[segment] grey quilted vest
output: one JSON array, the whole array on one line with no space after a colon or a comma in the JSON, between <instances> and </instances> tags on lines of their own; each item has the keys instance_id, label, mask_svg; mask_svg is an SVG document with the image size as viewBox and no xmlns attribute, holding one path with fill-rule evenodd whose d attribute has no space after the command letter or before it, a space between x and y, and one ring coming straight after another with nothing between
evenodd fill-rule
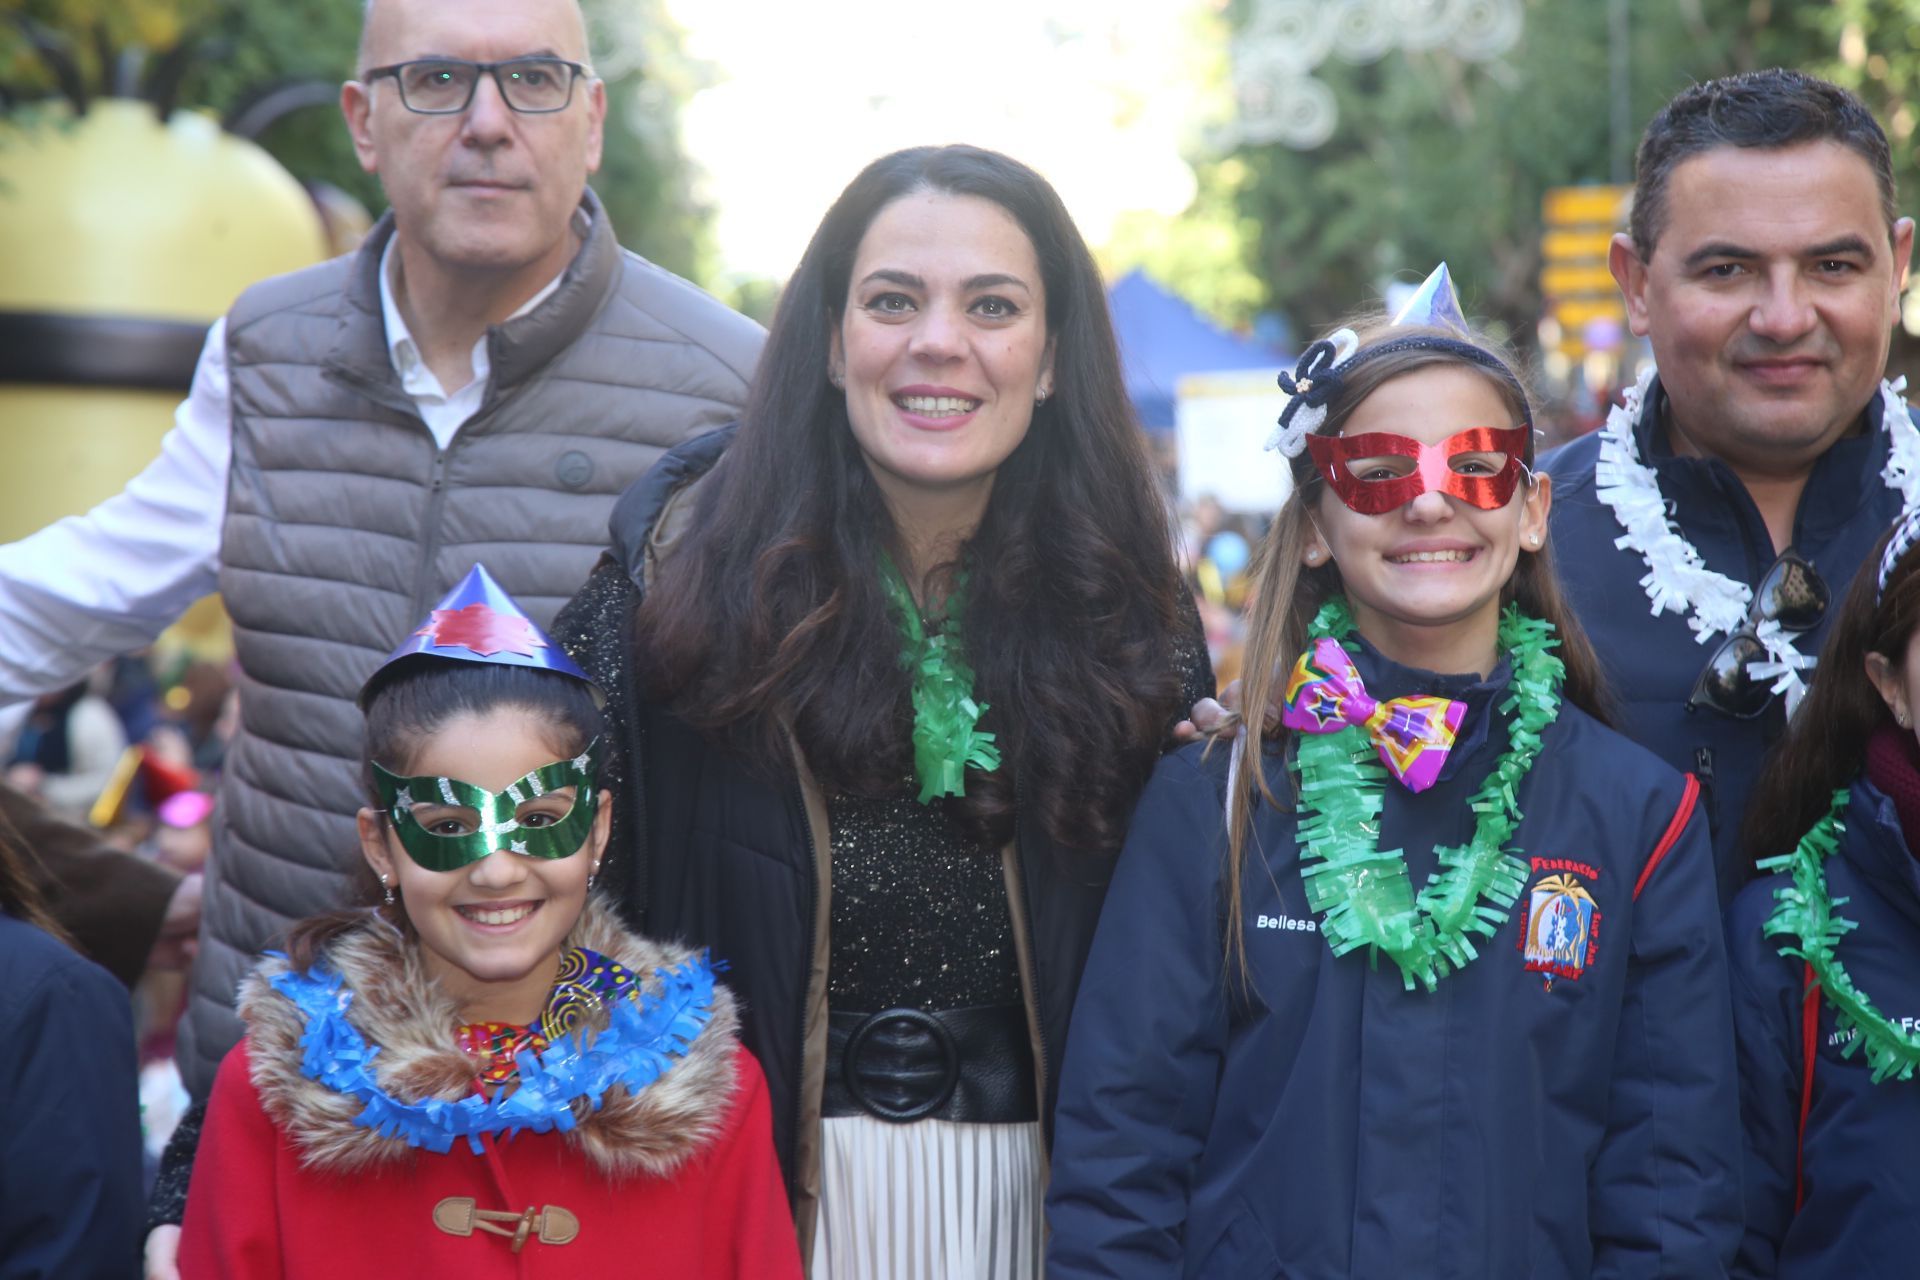
<instances>
[{"instance_id":1,"label":"grey quilted vest","mask_svg":"<svg viewBox=\"0 0 1920 1280\"><path fill-rule=\"evenodd\" d=\"M488 332L492 377L484 404L441 452L391 368L378 293L377 264L393 226L389 215L356 254L251 287L228 315L233 449L220 569L221 593L234 621L239 665L240 727L227 755L188 1014L180 1031L179 1066L194 1097L206 1097L220 1059L243 1035L233 1008L238 981L292 920L342 904L348 869L360 858L353 815L361 804L362 721L353 701L363 681L433 604L479 560L543 627L583 582L606 542L614 499L668 447L737 418L763 335L760 328L682 280L620 249L594 195L585 195L592 228L556 292L529 313Z\"/></svg>"}]
</instances>

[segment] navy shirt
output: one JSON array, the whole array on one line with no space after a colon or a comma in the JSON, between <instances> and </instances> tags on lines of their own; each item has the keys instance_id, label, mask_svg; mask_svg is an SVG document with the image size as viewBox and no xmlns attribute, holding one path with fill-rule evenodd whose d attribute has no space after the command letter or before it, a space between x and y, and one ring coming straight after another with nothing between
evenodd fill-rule
<instances>
[{"instance_id":1,"label":"navy shirt","mask_svg":"<svg viewBox=\"0 0 1920 1280\"><path fill-rule=\"evenodd\" d=\"M1137 811L1084 975L1064 1062L1050 1194L1049 1277L1421 1277L1425 1280L1722 1274L1739 1238L1738 1136L1727 978L1706 829L1686 780L1575 708L1564 706L1522 788L1514 846L1530 864L1525 888L1494 937L1472 937L1479 957L1429 991L1408 990L1391 959L1330 955L1302 887L1293 811L1257 810L1240 918L1222 918L1227 752L1193 746L1163 760ZM1417 795L1386 782L1380 847L1402 849L1416 889L1435 870L1434 846L1466 843L1474 826L1467 803L1507 744L1504 667L1489 682L1412 672L1349 645L1375 697L1431 692L1469 701L1466 734L1435 787ZM1554 882L1578 885L1594 909L1574 922L1590 944L1565 974L1542 968L1528 936L1546 933ZM1243 928L1251 981L1243 987L1224 956L1224 928ZM1268 783L1284 797L1292 788L1278 760L1269 760Z\"/></svg>"},{"instance_id":2,"label":"navy shirt","mask_svg":"<svg viewBox=\"0 0 1920 1280\"><path fill-rule=\"evenodd\" d=\"M1555 565L1573 609L1598 651L1618 705L1620 730L1676 768L1698 775L1716 849L1721 902L1729 902L1751 872L1738 848L1738 828L1766 751L1785 729L1785 709L1779 698L1756 720L1743 721L1706 709L1689 712L1685 706L1696 680L1723 637L1699 643L1683 614L1654 614L1641 580L1649 570L1639 552L1614 546L1624 530L1595 489L1600 440L1596 432L1547 454L1542 464L1553 480L1551 523ZM1849 583L1877 539L1901 512L1901 496L1881 479L1889 450L1877 391L1865 414L1870 429L1842 438L1816 463L1796 511L1792 546L1825 578L1833 598L1821 626L1795 640L1801 653L1816 655ZM1654 408L1665 401L1656 377L1635 430L1641 461L1655 470L1673 522L1713 571L1755 587L1776 558L1768 529L1741 480L1720 460L1674 455Z\"/></svg>"},{"instance_id":3,"label":"navy shirt","mask_svg":"<svg viewBox=\"0 0 1920 1280\"><path fill-rule=\"evenodd\" d=\"M1747 1229L1735 1274L1784 1280L1904 1280L1920 1271L1920 1078L1873 1083L1863 1048L1843 1057L1846 1043L1827 1000L1818 1001L1812 1093L1804 1144L1805 1202L1795 1213L1795 1165L1805 1067L1803 1007L1804 962L1778 953L1795 938L1763 936L1781 877L1776 875L1751 883L1738 897L1728 919L1746 1145L1745 1177ZM1908 1032L1920 1031L1920 866L1910 854L1891 801L1863 779L1853 786L1838 852L1826 861L1828 893L1839 913L1859 926L1840 941L1835 951L1856 987L1886 1016Z\"/></svg>"}]
</instances>

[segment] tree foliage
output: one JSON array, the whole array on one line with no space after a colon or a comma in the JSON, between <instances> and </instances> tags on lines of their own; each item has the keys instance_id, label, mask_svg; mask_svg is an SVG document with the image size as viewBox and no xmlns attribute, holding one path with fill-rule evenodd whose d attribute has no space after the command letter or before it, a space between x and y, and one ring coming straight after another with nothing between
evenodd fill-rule
<instances>
[{"instance_id":1,"label":"tree foliage","mask_svg":"<svg viewBox=\"0 0 1920 1280\"><path fill-rule=\"evenodd\" d=\"M177 103L227 114L270 87L301 81L334 86L353 75L362 5L344 0L0 0L0 84L15 107L61 91L58 80L20 22L25 20L72 59L90 92L98 93L127 78L139 87L141 52L150 71L164 53L189 40L198 48L180 85ZM700 87L703 71L685 57L662 0L585 0L596 68L606 79L609 102L605 162L594 181L622 243L680 273L701 278L710 257L709 212L697 197L696 175L679 142L678 105ZM257 140L298 178L341 187L377 213L386 205L377 180L361 170L336 111L323 102L282 115Z\"/></svg>"},{"instance_id":2,"label":"tree foliage","mask_svg":"<svg viewBox=\"0 0 1920 1280\"><path fill-rule=\"evenodd\" d=\"M1470 63L1446 51L1396 52L1365 66L1330 60L1315 73L1335 92L1340 120L1331 141L1312 151L1296 151L1277 144L1237 147L1202 169L1203 185L1231 191L1244 220L1257 227L1246 260L1272 305L1289 313L1304 332L1317 332L1374 298L1387 278L1416 279L1439 260L1449 261L1470 312L1525 335L1539 318L1540 202L1548 187L1609 180L1611 164L1608 4L1527 0L1522 41L1506 54L1485 63ZM1755 0L1631 0L1629 150L1654 111L1688 82L1775 63L1808 66L1833 48L1826 28L1806 7ZM1228 21L1244 26L1254 0L1233 0ZM1881 7L1920 9L1920 0L1878 0Z\"/></svg>"},{"instance_id":3,"label":"tree foliage","mask_svg":"<svg viewBox=\"0 0 1920 1280\"><path fill-rule=\"evenodd\" d=\"M1809 68L1860 94L1888 131L1896 179L1904 209L1911 210L1920 191L1920 138L1916 138L1916 123L1920 109L1920 0L1836 0L1816 13L1814 20L1825 39L1826 55Z\"/></svg>"},{"instance_id":4,"label":"tree foliage","mask_svg":"<svg viewBox=\"0 0 1920 1280\"><path fill-rule=\"evenodd\" d=\"M1247 250L1258 240L1259 226L1242 208L1237 191L1245 176L1245 165L1231 156L1195 166L1195 195L1177 219L1169 220L1157 211L1138 210L1120 215L1098 256L1112 279L1135 267L1177 292L1192 305L1233 328L1246 329L1269 302L1266 288L1247 265ZM1199 5L1186 15L1187 36L1179 50L1185 74L1199 90L1193 100L1195 143L1204 154L1218 153L1223 127L1232 117L1230 29L1223 13Z\"/></svg>"},{"instance_id":5,"label":"tree foliage","mask_svg":"<svg viewBox=\"0 0 1920 1280\"><path fill-rule=\"evenodd\" d=\"M605 202L622 243L673 271L705 283L713 273L712 209L700 193L698 168L684 150L680 133L679 107L710 82L711 70L685 55L682 34L667 12L664 0L585 0L598 71L607 79L609 105L603 164L593 184Z\"/></svg>"}]
</instances>

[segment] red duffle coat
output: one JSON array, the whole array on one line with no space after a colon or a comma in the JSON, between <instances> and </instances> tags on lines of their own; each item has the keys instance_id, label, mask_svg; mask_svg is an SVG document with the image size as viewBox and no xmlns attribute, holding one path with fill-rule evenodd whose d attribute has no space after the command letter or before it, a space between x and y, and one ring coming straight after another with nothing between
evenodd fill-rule
<instances>
[{"instance_id":1,"label":"red duffle coat","mask_svg":"<svg viewBox=\"0 0 1920 1280\"><path fill-rule=\"evenodd\" d=\"M584 1115L574 1131L486 1139L478 1156L460 1139L444 1155L412 1147L351 1122L362 1106L300 1073L299 1012L256 974L242 995L250 1033L220 1068L195 1165L179 1253L182 1280L335 1280L344 1275L420 1280L648 1275L687 1280L783 1280L801 1275L796 1239L771 1141L768 1092L760 1067L733 1037L730 999L682 1057L653 1084ZM472 1061L452 1047L446 1007L397 936L357 937L328 951L354 994L348 1017L381 1051L373 1063L377 1080L396 1097L454 1096ZM634 940L609 946L610 922L592 912L577 939L641 973L652 973L675 954Z\"/></svg>"}]
</instances>

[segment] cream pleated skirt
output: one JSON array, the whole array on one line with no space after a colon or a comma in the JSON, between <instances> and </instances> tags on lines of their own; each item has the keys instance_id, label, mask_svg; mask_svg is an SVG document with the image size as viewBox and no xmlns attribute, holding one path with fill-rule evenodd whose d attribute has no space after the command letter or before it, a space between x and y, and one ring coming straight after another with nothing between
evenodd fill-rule
<instances>
[{"instance_id":1,"label":"cream pleated skirt","mask_svg":"<svg viewBox=\"0 0 1920 1280\"><path fill-rule=\"evenodd\" d=\"M896 1125L863 1115L822 1120L822 1192L811 1270L812 1280L1037 1280L1042 1273L1044 1152L1038 1124L975 1124L928 1120Z\"/></svg>"}]
</instances>

